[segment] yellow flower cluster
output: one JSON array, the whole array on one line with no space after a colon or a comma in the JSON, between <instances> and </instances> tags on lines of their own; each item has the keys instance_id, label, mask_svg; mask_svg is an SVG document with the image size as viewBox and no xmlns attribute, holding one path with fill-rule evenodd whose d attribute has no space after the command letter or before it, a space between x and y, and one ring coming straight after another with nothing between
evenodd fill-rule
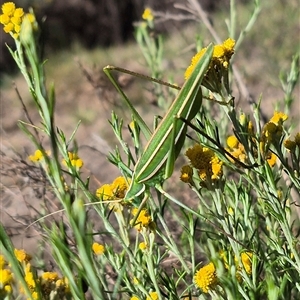
<instances>
[{"instance_id":1,"label":"yellow flower cluster","mask_svg":"<svg viewBox=\"0 0 300 300\"><path fill-rule=\"evenodd\" d=\"M243 163L247 162L247 155L244 147L234 135L232 135L227 138L227 144L229 148L226 149L229 153L239 161ZM272 167L276 164L276 160L277 158L275 154L269 151L268 151L265 157L270 167ZM232 161L233 163L237 163L230 157L227 158ZM256 154L257 156L257 152L256 150Z\"/></svg>"},{"instance_id":2,"label":"yellow flower cluster","mask_svg":"<svg viewBox=\"0 0 300 300\"><path fill-rule=\"evenodd\" d=\"M14 253L18 261L22 263L29 263L32 258L28 253L26 253L24 249L14 249Z\"/></svg>"},{"instance_id":3,"label":"yellow flower cluster","mask_svg":"<svg viewBox=\"0 0 300 300\"><path fill-rule=\"evenodd\" d=\"M0 297L3 297L3 299L6 299L4 298L12 293L12 291L13 275L11 271L11 270L6 267L6 263L3 255L0 255Z\"/></svg>"},{"instance_id":4,"label":"yellow flower cluster","mask_svg":"<svg viewBox=\"0 0 300 300\"><path fill-rule=\"evenodd\" d=\"M39 296L37 290L37 283L39 283L39 281L34 275L32 271L32 269L30 263L27 263L25 269L25 274L24 278L29 289L34 300L35 299L39 299ZM21 292L25 294L25 292L21 287Z\"/></svg>"},{"instance_id":5,"label":"yellow flower cluster","mask_svg":"<svg viewBox=\"0 0 300 300\"><path fill-rule=\"evenodd\" d=\"M180 177L183 182L192 183L193 167L198 171L199 178L204 182L210 182L220 179L223 173L222 168L223 163L216 155L212 150L206 147L202 147L201 145L197 144L186 151L185 155L189 158L191 166L183 166L181 170L181 177Z\"/></svg>"},{"instance_id":6,"label":"yellow flower cluster","mask_svg":"<svg viewBox=\"0 0 300 300\"><path fill-rule=\"evenodd\" d=\"M273 167L276 163L277 157L273 152L269 151L269 147L272 142L279 141L283 133L283 129L282 124L288 118L284 113L275 111L273 116L267 124L263 127L262 134L260 140L260 150L270 167ZM247 162L248 157L245 149L242 143L238 140L236 136L232 135L227 138L227 146L230 147L226 149L231 155L239 161L243 163ZM247 133L254 143L255 142L255 134L252 122L246 119L245 115L242 114L240 120L241 125L245 126L246 124L247 129ZM256 158L259 150L253 142L253 146L254 152L253 154ZM234 163L237 162L230 157L227 158ZM288 141L287 144L290 145Z\"/></svg>"},{"instance_id":7,"label":"yellow flower cluster","mask_svg":"<svg viewBox=\"0 0 300 300\"><path fill-rule=\"evenodd\" d=\"M15 3L11 2L7 2L2 5L2 13L0 16L0 23L4 25L4 29L3 27L4 32L9 33L14 37L12 38L18 39L20 34L22 22L23 22L24 17L27 17L32 25L35 21L35 18L33 14L26 14L25 16L23 9L21 8L16 8Z\"/></svg>"},{"instance_id":8,"label":"yellow flower cluster","mask_svg":"<svg viewBox=\"0 0 300 300\"><path fill-rule=\"evenodd\" d=\"M288 116L284 113L275 111L273 116L268 123L265 124L262 130L262 133L260 141L260 150L263 155L267 154L270 144L278 142L282 136L283 132L283 128L282 126L283 122L287 120Z\"/></svg>"},{"instance_id":9,"label":"yellow flower cluster","mask_svg":"<svg viewBox=\"0 0 300 300\"><path fill-rule=\"evenodd\" d=\"M128 188L128 182L124 177L120 176L115 179L112 184L105 184L101 186L101 187L97 189L96 194L97 197L103 200L110 200L123 199Z\"/></svg>"},{"instance_id":10,"label":"yellow flower cluster","mask_svg":"<svg viewBox=\"0 0 300 300\"><path fill-rule=\"evenodd\" d=\"M71 295L69 286L67 278L59 278L58 274L54 272L46 272L42 273L39 277L35 276L36 272L30 264L31 256L22 249L14 249L15 256L22 266L24 271L24 279L33 299L48 299L51 294L56 294L59 299L64 299L67 295L68 297ZM13 288L12 283L14 283L14 276L12 272L9 268L9 266L5 260L4 256L0 255L0 298L3 299L8 295L13 294ZM26 294L25 287L21 285L18 292L24 295Z\"/></svg>"},{"instance_id":11,"label":"yellow flower cluster","mask_svg":"<svg viewBox=\"0 0 300 300\"><path fill-rule=\"evenodd\" d=\"M76 169L80 169L83 165L83 162L79 157L77 153L69 152L68 151L68 156L72 166L76 167ZM67 162L64 160L63 159L63 164L67 166Z\"/></svg>"},{"instance_id":12,"label":"yellow flower cluster","mask_svg":"<svg viewBox=\"0 0 300 300\"><path fill-rule=\"evenodd\" d=\"M234 52L235 41L233 39L229 38L222 43L224 44L216 45L214 47L212 60L208 71L207 72L207 77L209 72L214 72L218 79L218 80L222 79L219 77L222 76L224 71L228 70L229 62ZM190 66L186 69L185 74L185 79L188 79L193 71L196 65L206 51L207 47L203 48L192 58Z\"/></svg>"},{"instance_id":13,"label":"yellow flower cluster","mask_svg":"<svg viewBox=\"0 0 300 300\"><path fill-rule=\"evenodd\" d=\"M194 281L197 286L205 293L207 293L215 287L218 281L215 265L211 262L198 270L194 276ZM239 266L239 262L237 257L234 258L235 263L239 272L244 268L244 269L248 275L252 275L252 264L253 252L242 252L240 255L240 259L243 266ZM228 261L226 255L225 251L220 251L220 256L223 260L225 269L229 269ZM237 273L238 280L241 280L241 274Z\"/></svg>"},{"instance_id":14,"label":"yellow flower cluster","mask_svg":"<svg viewBox=\"0 0 300 300\"><path fill-rule=\"evenodd\" d=\"M240 253L240 257L241 263L243 265L239 265L239 261L237 257L235 255L234 260L235 264L238 271L236 274L236 278L240 281L242 280L240 272L241 272L242 268L245 270L248 275L251 275L252 273L252 265L253 253L248 251ZM229 269L228 261L226 255L225 251L221 250L223 251L220 251L220 257L222 258L224 265L225 269Z\"/></svg>"},{"instance_id":15,"label":"yellow flower cluster","mask_svg":"<svg viewBox=\"0 0 300 300\"><path fill-rule=\"evenodd\" d=\"M133 208L132 213L132 214L134 217L130 222L130 224L136 228L139 232L142 231L143 228L150 228L150 230L153 226L153 223L151 217L148 212L147 209L143 209L139 212L139 210L138 208ZM136 217L138 211L139 213L138 216ZM133 225L133 223L135 219L135 223Z\"/></svg>"},{"instance_id":16,"label":"yellow flower cluster","mask_svg":"<svg viewBox=\"0 0 300 300\"><path fill-rule=\"evenodd\" d=\"M198 270L194 276L194 282L204 293L208 293L210 290L214 288L217 283L217 277L215 265L211 262L210 263L204 266Z\"/></svg>"}]
</instances>

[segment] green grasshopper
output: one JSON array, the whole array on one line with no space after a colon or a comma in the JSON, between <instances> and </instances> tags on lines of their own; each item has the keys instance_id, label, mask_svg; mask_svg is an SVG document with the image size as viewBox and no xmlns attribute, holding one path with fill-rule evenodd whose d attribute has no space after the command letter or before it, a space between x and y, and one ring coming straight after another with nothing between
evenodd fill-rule
<instances>
[{"instance_id":1,"label":"green grasshopper","mask_svg":"<svg viewBox=\"0 0 300 300\"><path fill-rule=\"evenodd\" d=\"M211 43L204 54L196 65L194 70L190 76L186 81L164 117L161 121L158 126L152 134L150 130L111 74L111 70L118 69L111 66L104 67L104 71L128 105L134 118L144 134L148 142L141 156L134 167L131 183L124 199L125 202L134 200L137 204L137 198L145 191L146 187L155 186L161 188L161 183L172 175L174 167L174 163L180 152L185 139L187 128L187 124L181 120L184 119L189 121L194 118L199 111L202 104L202 98L201 83L209 67L212 58L213 50L213 46Z\"/></svg>"}]
</instances>

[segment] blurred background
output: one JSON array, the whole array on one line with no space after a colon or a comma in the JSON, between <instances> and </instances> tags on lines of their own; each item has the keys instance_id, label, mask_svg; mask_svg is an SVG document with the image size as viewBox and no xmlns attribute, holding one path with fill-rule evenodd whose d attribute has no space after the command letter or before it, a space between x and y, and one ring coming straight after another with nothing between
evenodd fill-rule
<instances>
[{"instance_id":1,"label":"blurred background","mask_svg":"<svg viewBox=\"0 0 300 300\"><path fill-rule=\"evenodd\" d=\"M174 3L185 5L186 0L82 0L15 0L16 6L23 7L26 12L30 6L34 9L38 21L42 28L40 42L45 51L57 51L69 48L75 42L80 43L84 48L91 49L100 46L105 47L117 45L133 40L134 22L140 20L143 11L145 7L149 7L156 11L167 12L171 14L179 13L174 7ZM0 68L1 72L10 72L14 70L14 64L8 52L5 48L5 43L12 45L13 42L9 35L1 33L1 47ZM228 7L230 0L200 0L202 7L210 13ZM159 23L157 28L160 32L171 33L173 27L181 26L188 22L179 21L174 18ZM241 2L245 2L248 0L237 0ZM0 0L1 5L6 1Z\"/></svg>"}]
</instances>

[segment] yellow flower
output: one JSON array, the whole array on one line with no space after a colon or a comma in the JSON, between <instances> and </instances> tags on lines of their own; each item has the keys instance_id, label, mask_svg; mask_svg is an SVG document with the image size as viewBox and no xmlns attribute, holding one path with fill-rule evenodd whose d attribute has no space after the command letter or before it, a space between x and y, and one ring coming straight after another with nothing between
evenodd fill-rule
<instances>
[{"instance_id":1,"label":"yellow flower","mask_svg":"<svg viewBox=\"0 0 300 300\"><path fill-rule=\"evenodd\" d=\"M70 289L68 279L65 277L62 278L57 280L55 284L57 289L61 291L65 294L66 294L70 293Z\"/></svg>"},{"instance_id":2,"label":"yellow flower","mask_svg":"<svg viewBox=\"0 0 300 300\"><path fill-rule=\"evenodd\" d=\"M97 255L101 255L105 252L105 248L104 245L102 245L98 243L94 242L92 246L93 252Z\"/></svg>"},{"instance_id":3,"label":"yellow flower","mask_svg":"<svg viewBox=\"0 0 300 300\"><path fill-rule=\"evenodd\" d=\"M227 144L229 148L230 149L226 149L230 154L238 160L242 162L245 162L247 158L247 157L244 146L242 145L236 137L237 136L232 135L227 138ZM230 157L227 158L233 163L235 163L235 161Z\"/></svg>"},{"instance_id":4,"label":"yellow flower","mask_svg":"<svg viewBox=\"0 0 300 300\"><path fill-rule=\"evenodd\" d=\"M24 12L22 8L16 8L14 3L12 2L7 2L2 5L2 13L0 16L0 23L4 25L4 29L3 27L4 32L9 33L15 38L18 39L21 28L21 25L23 20Z\"/></svg>"},{"instance_id":5,"label":"yellow flower","mask_svg":"<svg viewBox=\"0 0 300 300\"><path fill-rule=\"evenodd\" d=\"M32 257L28 254L26 253L24 249L19 249L21 250L15 249L14 248L14 253L18 261L22 263L23 262L28 263L31 259Z\"/></svg>"},{"instance_id":6,"label":"yellow flower","mask_svg":"<svg viewBox=\"0 0 300 300\"><path fill-rule=\"evenodd\" d=\"M76 169L80 169L83 165L83 162L79 157L77 153L69 152L68 151L68 156L72 166L76 167ZM63 164L67 166L67 164L66 160L63 160Z\"/></svg>"},{"instance_id":7,"label":"yellow flower","mask_svg":"<svg viewBox=\"0 0 300 300\"><path fill-rule=\"evenodd\" d=\"M195 67L197 63L201 58L207 49L206 47L204 48L203 48L194 56L193 57L191 61L191 63L187 69L186 70L184 76L186 81L189 78Z\"/></svg>"},{"instance_id":8,"label":"yellow flower","mask_svg":"<svg viewBox=\"0 0 300 300\"><path fill-rule=\"evenodd\" d=\"M14 18L21 18L24 14L24 12L22 8L17 8L14 12ZM18 23L19 25L21 23L21 19Z\"/></svg>"},{"instance_id":9,"label":"yellow flower","mask_svg":"<svg viewBox=\"0 0 300 300\"><path fill-rule=\"evenodd\" d=\"M41 276L43 280L51 282L53 282L57 280L58 280L58 274L55 272L44 272Z\"/></svg>"},{"instance_id":10,"label":"yellow flower","mask_svg":"<svg viewBox=\"0 0 300 300\"><path fill-rule=\"evenodd\" d=\"M225 53L225 49L224 49L223 45L216 45L215 47L214 45L213 53L213 57L218 58L223 57Z\"/></svg>"},{"instance_id":11,"label":"yellow flower","mask_svg":"<svg viewBox=\"0 0 300 300\"><path fill-rule=\"evenodd\" d=\"M133 296L129 299L132 300L138 300L140 299L136 296Z\"/></svg>"},{"instance_id":12,"label":"yellow flower","mask_svg":"<svg viewBox=\"0 0 300 300\"><path fill-rule=\"evenodd\" d=\"M223 261L225 269L227 269L228 271L229 267L229 266L227 258L227 252L223 251L225 250L220 250L219 253L220 257Z\"/></svg>"},{"instance_id":13,"label":"yellow flower","mask_svg":"<svg viewBox=\"0 0 300 300\"><path fill-rule=\"evenodd\" d=\"M216 156L214 156L211 160L210 162L211 166L211 179L213 180L220 179L223 173L222 170L223 162Z\"/></svg>"},{"instance_id":14,"label":"yellow flower","mask_svg":"<svg viewBox=\"0 0 300 300\"><path fill-rule=\"evenodd\" d=\"M280 124L281 124L288 119L288 116L282 112L275 111L273 117L270 119L270 123L271 122L277 125Z\"/></svg>"},{"instance_id":15,"label":"yellow flower","mask_svg":"<svg viewBox=\"0 0 300 300\"><path fill-rule=\"evenodd\" d=\"M34 155L30 155L28 158L33 162L37 162L41 161L44 157L42 151L38 149L38 150L35 151ZM48 157L50 155L50 151L45 151L45 153Z\"/></svg>"},{"instance_id":16,"label":"yellow flower","mask_svg":"<svg viewBox=\"0 0 300 300\"><path fill-rule=\"evenodd\" d=\"M10 21L10 17L7 15L4 14L0 15L0 23L4 25L7 25Z\"/></svg>"},{"instance_id":17,"label":"yellow flower","mask_svg":"<svg viewBox=\"0 0 300 300\"><path fill-rule=\"evenodd\" d=\"M246 273L250 275L252 272L252 261L253 253L251 252L244 252L240 254L242 264L246 272ZM235 263L238 264L238 260L235 256ZM239 267L238 267L239 269L241 268Z\"/></svg>"},{"instance_id":18,"label":"yellow flower","mask_svg":"<svg viewBox=\"0 0 300 300\"><path fill-rule=\"evenodd\" d=\"M193 169L188 165L186 165L182 167L181 172L180 180L186 183L191 183L194 181L192 180L193 174Z\"/></svg>"},{"instance_id":19,"label":"yellow flower","mask_svg":"<svg viewBox=\"0 0 300 300\"><path fill-rule=\"evenodd\" d=\"M141 231L143 227L147 228L148 227L151 225L152 221L151 217L148 212L147 209L142 209L139 213L138 217L136 219L135 224L133 224L134 218L130 221L130 224L135 227L138 231ZM134 208L132 211L132 215L135 217L139 210L138 208Z\"/></svg>"},{"instance_id":20,"label":"yellow flower","mask_svg":"<svg viewBox=\"0 0 300 300\"><path fill-rule=\"evenodd\" d=\"M11 294L12 292L12 287L9 283L8 285L5 285L3 289L4 290L6 294Z\"/></svg>"},{"instance_id":21,"label":"yellow flower","mask_svg":"<svg viewBox=\"0 0 300 300\"><path fill-rule=\"evenodd\" d=\"M3 14L10 16L13 16L15 9L15 4L12 2L6 2L8 3L4 3L2 6L2 10Z\"/></svg>"},{"instance_id":22,"label":"yellow flower","mask_svg":"<svg viewBox=\"0 0 300 300\"><path fill-rule=\"evenodd\" d=\"M234 211L232 207L229 207L228 210L227 210L229 215L233 216L234 215Z\"/></svg>"},{"instance_id":23,"label":"yellow flower","mask_svg":"<svg viewBox=\"0 0 300 300\"><path fill-rule=\"evenodd\" d=\"M158 300L158 296L157 292L151 292L150 291L149 296L147 296L146 300Z\"/></svg>"},{"instance_id":24,"label":"yellow flower","mask_svg":"<svg viewBox=\"0 0 300 300\"><path fill-rule=\"evenodd\" d=\"M224 92L221 84L227 82L228 78L228 72L229 68L230 60L234 52L235 41L231 39L228 39L219 45L215 45L213 48L213 54L208 68L201 83L205 87L212 93L217 93L223 95ZM192 58L191 63L185 72L184 76L186 81L190 77L199 61L203 56L207 48L203 48ZM225 88L228 89L227 85Z\"/></svg>"},{"instance_id":25,"label":"yellow flower","mask_svg":"<svg viewBox=\"0 0 300 300\"><path fill-rule=\"evenodd\" d=\"M230 56L233 55L234 51L235 44L235 40L231 39L233 38L229 38L223 42L223 46L225 49L225 51L226 55Z\"/></svg>"},{"instance_id":26,"label":"yellow flower","mask_svg":"<svg viewBox=\"0 0 300 300\"><path fill-rule=\"evenodd\" d=\"M128 188L128 184L125 178L121 176L115 179L111 185L111 188L115 197L120 199L125 197L125 194Z\"/></svg>"},{"instance_id":27,"label":"yellow flower","mask_svg":"<svg viewBox=\"0 0 300 300\"><path fill-rule=\"evenodd\" d=\"M142 16L143 19L147 21L151 21L155 18L154 17L152 13L152 10L150 8L146 8L143 13Z\"/></svg>"},{"instance_id":28,"label":"yellow flower","mask_svg":"<svg viewBox=\"0 0 300 300\"><path fill-rule=\"evenodd\" d=\"M282 125L285 120L287 120L288 116L284 113L275 111L273 116L268 123L265 124L262 130L262 132L260 140L260 151L264 157L268 152L268 150L271 144L277 141L279 141L283 133L283 129Z\"/></svg>"},{"instance_id":29,"label":"yellow flower","mask_svg":"<svg viewBox=\"0 0 300 300\"><path fill-rule=\"evenodd\" d=\"M198 286L204 293L208 293L210 291L209 290L213 289L217 282L217 279L216 270L214 265L211 261L210 263L199 269L196 273L194 277L194 281L197 287Z\"/></svg>"},{"instance_id":30,"label":"yellow flower","mask_svg":"<svg viewBox=\"0 0 300 300\"><path fill-rule=\"evenodd\" d=\"M96 194L97 197L103 200L108 200L113 199L113 192L110 184L105 184L103 185L99 188L97 189Z\"/></svg>"},{"instance_id":31,"label":"yellow flower","mask_svg":"<svg viewBox=\"0 0 300 300\"><path fill-rule=\"evenodd\" d=\"M228 137L227 140L227 144L230 149L233 149L238 147L239 143L239 142L235 135L232 135Z\"/></svg>"},{"instance_id":32,"label":"yellow flower","mask_svg":"<svg viewBox=\"0 0 300 300\"><path fill-rule=\"evenodd\" d=\"M273 153L269 151L267 155L266 154L266 159L270 167L272 167L276 164L277 156Z\"/></svg>"},{"instance_id":33,"label":"yellow flower","mask_svg":"<svg viewBox=\"0 0 300 300\"><path fill-rule=\"evenodd\" d=\"M3 255L0 255L0 269L4 269L3 268L6 263L5 259Z\"/></svg>"},{"instance_id":34,"label":"yellow flower","mask_svg":"<svg viewBox=\"0 0 300 300\"><path fill-rule=\"evenodd\" d=\"M252 272L252 261L253 253L249 252L244 252L242 253L241 254L241 258L243 266L244 267L246 272L248 273L246 274L251 274Z\"/></svg>"},{"instance_id":35,"label":"yellow flower","mask_svg":"<svg viewBox=\"0 0 300 300\"><path fill-rule=\"evenodd\" d=\"M146 243L145 242L141 242L140 244L139 242L139 249L143 251L147 249L148 247Z\"/></svg>"},{"instance_id":36,"label":"yellow flower","mask_svg":"<svg viewBox=\"0 0 300 300\"><path fill-rule=\"evenodd\" d=\"M202 147L201 145L197 144L196 145L188 149L185 154L189 159L192 166L198 170L199 176L203 181L208 181L218 179L222 176L222 167L223 163L215 154L212 150L206 147Z\"/></svg>"},{"instance_id":37,"label":"yellow flower","mask_svg":"<svg viewBox=\"0 0 300 300\"><path fill-rule=\"evenodd\" d=\"M115 179L112 184L105 184L101 186L101 187L97 189L96 194L97 197L103 200L112 200L123 199L125 196L126 192L128 188L128 184L125 178L121 176ZM129 182L130 184L130 179Z\"/></svg>"},{"instance_id":38,"label":"yellow flower","mask_svg":"<svg viewBox=\"0 0 300 300\"><path fill-rule=\"evenodd\" d=\"M34 292L36 287L36 283L33 273L31 271L30 264L28 264L25 271L25 276L24 278L26 282L28 287L32 293Z\"/></svg>"},{"instance_id":39,"label":"yellow flower","mask_svg":"<svg viewBox=\"0 0 300 300\"><path fill-rule=\"evenodd\" d=\"M9 285L12 281L13 279L11 271L7 269L0 269L0 287L3 286ZM1 287L0 290L1 292Z\"/></svg>"}]
</instances>

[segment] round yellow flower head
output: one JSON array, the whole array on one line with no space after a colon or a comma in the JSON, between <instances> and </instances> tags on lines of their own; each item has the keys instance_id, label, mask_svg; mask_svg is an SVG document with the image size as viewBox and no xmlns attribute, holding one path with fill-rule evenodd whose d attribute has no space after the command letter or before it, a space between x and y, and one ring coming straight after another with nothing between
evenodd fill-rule
<instances>
[{"instance_id":1,"label":"round yellow flower head","mask_svg":"<svg viewBox=\"0 0 300 300\"><path fill-rule=\"evenodd\" d=\"M207 49L206 47L202 49L196 54L196 55L192 57L191 63L187 69L186 70L184 76L185 80L187 80L190 76L194 69L197 63L201 58Z\"/></svg>"},{"instance_id":2,"label":"round yellow flower head","mask_svg":"<svg viewBox=\"0 0 300 300\"><path fill-rule=\"evenodd\" d=\"M123 176L119 176L121 177L117 177L113 182L111 186L111 188L115 197L120 198L120 199L125 197L126 192L128 188L128 184L126 180Z\"/></svg>"},{"instance_id":3,"label":"round yellow flower head","mask_svg":"<svg viewBox=\"0 0 300 300\"><path fill-rule=\"evenodd\" d=\"M138 217L136 219L135 224L133 224L134 218L130 221L130 224L134 226L138 231L141 231L143 228L144 227L146 228L150 226L152 222L151 216L149 214L147 210L148 209L142 209L139 213ZM132 211L132 215L135 217L139 210L138 208L134 208Z\"/></svg>"},{"instance_id":4,"label":"round yellow flower head","mask_svg":"<svg viewBox=\"0 0 300 300\"><path fill-rule=\"evenodd\" d=\"M147 249L148 247L146 243L145 242L141 242L140 244L139 242L139 249L143 251Z\"/></svg>"},{"instance_id":5,"label":"round yellow flower head","mask_svg":"<svg viewBox=\"0 0 300 300\"><path fill-rule=\"evenodd\" d=\"M199 177L204 181L213 179L211 180L219 179L222 174L222 166L223 164L211 149L202 146L197 144L187 150L185 154L189 159L192 166L198 170Z\"/></svg>"},{"instance_id":6,"label":"round yellow flower head","mask_svg":"<svg viewBox=\"0 0 300 300\"><path fill-rule=\"evenodd\" d=\"M68 152L68 156L72 166L75 167L77 168L75 169L80 169L83 165L84 164L82 160L79 157L77 153L73 152ZM67 162L64 160L63 159L63 164L67 166Z\"/></svg>"},{"instance_id":7,"label":"round yellow flower head","mask_svg":"<svg viewBox=\"0 0 300 300\"><path fill-rule=\"evenodd\" d=\"M101 244L94 242L92 246L93 252L97 255L102 255L105 251L105 247Z\"/></svg>"},{"instance_id":8,"label":"round yellow flower head","mask_svg":"<svg viewBox=\"0 0 300 300\"><path fill-rule=\"evenodd\" d=\"M0 269L0 286L4 286L8 285L13 282L13 277L11 271L7 269ZM1 288L0 290L1 292Z\"/></svg>"},{"instance_id":9,"label":"round yellow flower head","mask_svg":"<svg viewBox=\"0 0 300 300\"><path fill-rule=\"evenodd\" d=\"M236 41L230 38L228 38L228 39L224 41L222 45L224 49L225 55L230 58L234 53L235 42Z\"/></svg>"},{"instance_id":10,"label":"round yellow flower head","mask_svg":"<svg viewBox=\"0 0 300 300\"><path fill-rule=\"evenodd\" d=\"M237 136L232 135L228 137L227 140L227 144L230 149L233 149L238 147L239 142L237 138L235 137Z\"/></svg>"},{"instance_id":11,"label":"round yellow flower head","mask_svg":"<svg viewBox=\"0 0 300 300\"><path fill-rule=\"evenodd\" d=\"M211 261L210 263L199 269L196 273L194 277L194 281L197 287L198 286L204 293L208 293L211 289L213 289L217 282L217 279L216 270L214 265Z\"/></svg>"},{"instance_id":12,"label":"round yellow flower head","mask_svg":"<svg viewBox=\"0 0 300 300\"><path fill-rule=\"evenodd\" d=\"M4 256L0 254L0 269L3 269L4 265L5 267L6 262Z\"/></svg>"},{"instance_id":13,"label":"round yellow flower head","mask_svg":"<svg viewBox=\"0 0 300 300\"><path fill-rule=\"evenodd\" d=\"M214 45L213 53L213 57L218 58L219 58L223 57L225 53L225 49L224 49L223 45L216 45L215 47Z\"/></svg>"},{"instance_id":14,"label":"round yellow flower head","mask_svg":"<svg viewBox=\"0 0 300 300\"><path fill-rule=\"evenodd\" d=\"M192 180L193 174L193 169L188 165L186 165L182 167L181 172L180 180L186 183L192 183L193 179Z\"/></svg>"},{"instance_id":15,"label":"round yellow flower head","mask_svg":"<svg viewBox=\"0 0 300 300\"><path fill-rule=\"evenodd\" d=\"M280 124L281 124L285 121L287 120L288 116L285 114L284 113L275 111L273 117L270 119L270 123L271 122L277 125Z\"/></svg>"},{"instance_id":16,"label":"round yellow flower head","mask_svg":"<svg viewBox=\"0 0 300 300\"><path fill-rule=\"evenodd\" d=\"M42 151L38 149L38 150L35 151L34 155L31 155L27 158L33 162L38 162L42 160L44 158L43 153ZM48 157L50 155L50 151L45 151L45 153Z\"/></svg>"},{"instance_id":17,"label":"round yellow flower head","mask_svg":"<svg viewBox=\"0 0 300 300\"><path fill-rule=\"evenodd\" d=\"M149 296L147 296L146 300L158 300L159 299L158 296L157 292L151 292L150 291Z\"/></svg>"},{"instance_id":18,"label":"round yellow flower head","mask_svg":"<svg viewBox=\"0 0 300 300\"><path fill-rule=\"evenodd\" d=\"M244 252L242 253L241 254L241 261L244 268L246 272L246 273L250 275L252 272L252 261L253 253L251 252ZM237 260L235 257L235 261L237 262Z\"/></svg>"},{"instance_id":19,"label":"round yellow flower head","mask_svg":"<svg viewBox=\"0 0 300 300\"><path fill-rule=\"evenodd\" d=\"M265 157L270 167L271 167L275 166L277 158L277 157L274 153L269 151L266 156L267 157Z\"/></svg>"},{"instance_id":20,"label":"round yellow flower head","mask_svg":"<svg viewBox=\"0 0 300 300\"><path fill-rule=\"evenodd\" d=\"M103 200L108 200L113 199L113 195L114 195L110 184L105 184L103 185L99 188L97 189L96 194L97 197Z\"/></svg>"},{"instance_id":21,"label":"round yellow flower head","mask_svg":"<svg viewBox=\"0 0 300 300\"><path fill-rule=\"evenodd\" d=\"M56 282L54 281L58 280L58 274L55 272L44 272L41 277L43 277L41 278L45 281L52 282Z\"/></svg>"},{"instance_id":22,"label":"round yellow flower head","mask_svg":"<svg viewBox=\"0 0 300 300\"><path fill-rule=\"evenodd\" d=\"M152 11L150 8L146 8L143 13L142 16L143 19L147 21L152 21L154 18Z\"/></svg>"},{"instance_id":23,"label":"round yellow flower head","mask_svg":"<svg viewBox=\"0 0 300 300\"><path fill-rule=\"evenodd\" d=\"M24 249L14 249L14 253L18 261L22 263L23 262L28 263L31 259L32 257L28 254L26 253Z\"/></svg>"}]
</instances>

